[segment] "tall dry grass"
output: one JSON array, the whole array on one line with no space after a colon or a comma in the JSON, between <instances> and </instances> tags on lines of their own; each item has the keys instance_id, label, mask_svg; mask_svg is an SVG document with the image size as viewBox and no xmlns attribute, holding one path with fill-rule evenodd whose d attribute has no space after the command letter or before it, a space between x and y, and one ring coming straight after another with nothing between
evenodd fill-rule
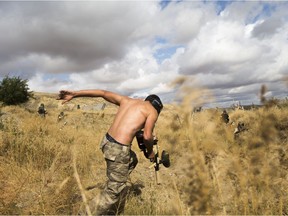
<instances>
[{"instance_id":1,"label":"tall dry grass","mask_svg":"<svg viewBox=\"0 0 288 216\"><path fill-rule=\"evenodd\" d=\"M213 109L204 111L200 113L191 113L191 104L201 100L206 93L200 90L198 94L184 78L180 83L184 97L178 109L173 109L174 114L170 126L171 131L167 135L167 139L175 144L172 153L173 158L178 157L176 163L179 169L183 169L183 174L180 181L176 181L186 208L185 214L202 214L241 215L245 214L260 215L280 215L288 213L288 174L287 170L288 160L287 150L288 146L287 137L288 132L287 115L287 100L277 103L269 101L260 109L247 111L241 110L230 110L230 118L235 124L224 124L221 120L221 110ZM233 133L237 122L244 122L247 129L235 137ZM174 136L178 137L176 141Z\"/></svg>"},{"instance_id":2,"label":"tall dry grass","mask_svg":"<svg viewBox=\"0 0 288 216\"><path fill-rule=\"evenodd\" d=\"M160 149L170 152L171 168L160 167L160 173L163 184L156 185L153 169L138 149L137 144L133 143L133 149L138 155L139 163L129 180L129 193L124 214L129 215L191 215L195 214L264 215L283 215L288 213L288 152L288 123L288 101L282 101L276 106L268 106L253 110L227 110L234 124L226 124L221 121L221 110L209 109L199 113L191 112L193 106L198 106L210 96L209 92L198 89L190 89L186 80L178 80L177 84L182 92L179 105L166 105L159 118L156 128ZM0 215L21 214L62 215L78 214L86 208L86 204L99 194L105 183L105 163L98 145L114 117L116 109L112 105L103 111L83 111L59 105L54 96L42 94L23 106L0 107ZM41 118L36 114L37 106L43 101L48 111L46 118ZM235 137L234 130L239 121L244 122L247 129ZM75 104L92 103L96 100L75 100ZM57 117L60 111L65 111L65 118L58 122Z\"/></svg>"}]
</instances>

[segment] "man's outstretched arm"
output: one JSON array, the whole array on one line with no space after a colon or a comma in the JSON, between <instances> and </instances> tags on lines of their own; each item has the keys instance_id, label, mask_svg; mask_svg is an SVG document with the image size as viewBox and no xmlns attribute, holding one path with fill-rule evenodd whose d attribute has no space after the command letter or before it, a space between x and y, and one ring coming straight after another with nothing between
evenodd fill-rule
<instances>
[{"instance_id":1,"label":"man's outstretched arm","mask_svg":"<svg viewBox=\"0 0 288 216\"><path fill-rule=\"evenodd\" d=\"M63 100L62 104L63 104L77 97L101 97L107 101L111 103L115 104L119 106L121 102L121 101L125 96L120 95L109 91L103 90L85 90L75 91L65 90L61 90L59 93L57 100Z\"/></svg>"}]
</instances>

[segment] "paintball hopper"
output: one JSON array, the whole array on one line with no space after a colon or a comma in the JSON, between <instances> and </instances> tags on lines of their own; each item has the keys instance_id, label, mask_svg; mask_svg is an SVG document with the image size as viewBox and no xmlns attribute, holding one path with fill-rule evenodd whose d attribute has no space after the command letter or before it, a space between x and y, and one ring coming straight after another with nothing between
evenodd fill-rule
<instances>
[{"instance_id":1,"label":"paintball hopper","mask_svg":"<svg viewBox=\"0 0 288 216\"><path fill-rule=\"evenodd\" d=\"M163 149L161 156L160 163L162 163L164 167L168 168L169 166L170 168L170 162L169 153L164 150Z\"/></svg>"}]
</instances>

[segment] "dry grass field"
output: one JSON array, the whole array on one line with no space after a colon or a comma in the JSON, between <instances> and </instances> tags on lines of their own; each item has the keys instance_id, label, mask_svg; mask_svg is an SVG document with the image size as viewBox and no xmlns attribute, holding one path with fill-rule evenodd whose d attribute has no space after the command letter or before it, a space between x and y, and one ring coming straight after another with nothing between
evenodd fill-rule
<instances>
[{"instance_id":1,"label":"dry grass field","mask_svg":"<svg viewBox=\"0 0 288 216\"><path fill-rule=\"evenodd\" d=\"M192 113L186 101L178 105L167 105L160 116L156 128L156 132L161 150L167 150L170 154L171 168L160 167L161 185L155 183L154 170L139 150L135 140L131 148L137 153L139 162L129 181L129 193L124 214L129 215L254 215L288 215L288 104L287 100L272 106L266 106L253 110L228 110L231 124L224 124L220 118L222 109L208 109L198 113ZM0 215L18 214L47 215L77 215L85 206L85 202L98 195L105 183L105 162L98 145L113 119L117 107L107 104L104 110L85 110L81 107L103 103L103 99L78 98L63 106L55 99L57 95L35 93L35 98L20 106L1 106L0 114ZM48 112L45 118L41 118L37 113L38 106L43 102ZM240 122L244 122L246 129L234 137L235 127ZM60 121L56 120L62 110L66 116ZM76 109L79 103L81 109Z\"/></svg>"}]
</instances>

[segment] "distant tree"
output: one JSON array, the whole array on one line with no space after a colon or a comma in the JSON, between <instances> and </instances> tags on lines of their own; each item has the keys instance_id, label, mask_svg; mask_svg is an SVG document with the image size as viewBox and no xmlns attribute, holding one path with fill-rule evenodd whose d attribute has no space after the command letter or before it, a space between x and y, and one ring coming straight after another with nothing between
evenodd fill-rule
<instances>
[{"instance_id":1,"label":"distant tree","mask_svg":"<svg viewBox=\"0 0 288 216\"><path fill-rule=\"evenodd\" d=\"M23 103L28 101L30 97L33 97L33 93L29 90L28 83L27 85L28 80L24 80L19 77L10 77L6 76L0 83L0 101L7 105L15 105Z\"/></svg>"}]
</instances>

